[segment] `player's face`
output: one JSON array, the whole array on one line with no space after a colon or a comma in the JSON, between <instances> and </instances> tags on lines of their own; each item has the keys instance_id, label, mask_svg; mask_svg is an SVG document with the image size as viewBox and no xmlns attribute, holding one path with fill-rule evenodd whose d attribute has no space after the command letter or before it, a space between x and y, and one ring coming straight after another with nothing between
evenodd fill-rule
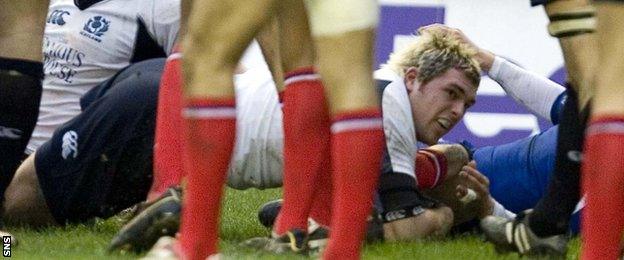
<instances>
[{"instance_id":1,"label":"player's face","mask_svg":"<svg viewBox=\"0 0 624 260\"><path fill-rule=\"evenodd\" d=\"M408 90L417 139L429 145L437 143L440 138L447 133L460 121L467 109L475 103L477 86L474 86L462 71L455 69L450 69L444 73L424 84L420 84L410 73L418 74L415 68L406 72L405 82Z\"/></svg>"}]
</instances>

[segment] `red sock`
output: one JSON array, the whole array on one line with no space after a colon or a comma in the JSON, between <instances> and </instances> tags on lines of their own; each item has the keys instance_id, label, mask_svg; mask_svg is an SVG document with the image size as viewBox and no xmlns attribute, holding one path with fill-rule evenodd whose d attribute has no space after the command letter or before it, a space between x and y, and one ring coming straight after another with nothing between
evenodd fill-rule
<instances>
[{"instance_id":1,"label":"red sock","mask_svg":"<svg viewBox=\"0 0 624 260\"><path fill-rule=\"evenodd\" d=\"M333 200L332 195L332 187L333 187L331 175L331 155L329 152L325 154L325 158L322 165L321 172L318 177L316 182L315 195L313 201L312 207L310 213L310 218L314 219L317 223L324 226L329 227L331 226L331 210L332 206L330 202Z\"/></svg>"},{"instance_id":2,"label":"red sock","mask_svg":"<svg viewBox=\"0 0 624 260\"><path fill-rule=\"evenodd\" d=\"M353 111L336 115L331 128L332 136L332 154L334 193L332 222L329 244L324 254L324 259L359 259L361 246L366 232L366 220L372 210L373 199L379 175L384 143L381 115L378 108L365 110Z\"/></svg>"},{"instance_id":3,"label":"red sock","mask_svg":"<svg viewBox=\"0 0 624 260\"><path fill-rule=\"evenodd\" d=\"M307 230L307 221L312 205L317 177L324 163L325 154L329 153L329 117L323 87L317 74L310 68L303 68L286 74L283 111L284 137L284 186L283 194L284 202L274 230L278 235L294 228Z\"/></svg>"},{"instance_id":4,"label":"red sock","mask_svg":"<svg viewBox=\"0 0 624 260\"><path fill-rule=\"evenodd\" d=\"M584 153L584 163L582 167L583 189L586 193L586 206L584 210L582 221L582 231L583 241L582 259L620 259L621 244L624 228L624 188L624 116L600 116L592 119L587 129Z\"/></svg>"},{"instance_id":5,"label":"red sock","mask_svg":"<svg viewBox=\"0 0 624 260\"><path fill-rule=\"evenodd\" d=\"M236 113L233 98L226 100L191 100L184 110L186 137L184 166L188 174L187 178L188 182L185 189L181 231L181 245L189 260L204 259L208 256L217 252L219 214L223 189L234 145L235 135L235 122Z\"/></svg>"},{"instance_id":6,"label":"red sock","mask_svg":"<svg viewBox=\"0 0 624 260\"><path fill-rule=\"evenodd\" d=\"M184 175L182 150L183 152L182 140L179 134L183 132L183 121L181 113L182 109L182 89L181 66L181 52L174 51L168 58L164 69L159 91L157 117L155 137L153 183L147 198L150 201L158 197L171 186L178 185Z\"/></svg>"}]
</instances>

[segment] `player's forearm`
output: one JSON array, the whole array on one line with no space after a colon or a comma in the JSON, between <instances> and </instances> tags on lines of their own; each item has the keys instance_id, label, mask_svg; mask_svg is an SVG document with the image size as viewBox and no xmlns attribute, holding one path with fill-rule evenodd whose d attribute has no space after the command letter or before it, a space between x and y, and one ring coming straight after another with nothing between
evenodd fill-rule
<instances>
[{"instance_id":1,"label":"player's forearm","mask_svg":"<svg viewBox=\"0 0 624 260\"><path fill-rule=\"evenodd\" d=\"M558 96L565 91L564 87L544 77L526 70L500 57L496 57L493 62L492 67L487 73L490 77L501 85L508 95L509 95L517 102L523 105L534 114L551 121L551 109Z\"/></svg>"}]
</instances>

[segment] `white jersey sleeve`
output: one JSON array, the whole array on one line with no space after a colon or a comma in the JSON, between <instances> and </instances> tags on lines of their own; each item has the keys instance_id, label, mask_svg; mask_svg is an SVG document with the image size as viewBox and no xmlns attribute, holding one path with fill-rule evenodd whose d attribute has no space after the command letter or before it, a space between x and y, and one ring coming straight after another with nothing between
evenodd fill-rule
<instances>
[{"instance_id":1,"label":"white jersey sleeve","mask_svg":"<svg viewBox=\"0 0 624 260\"><path fill-rule=\"evenodd\" d=\"M551 115L551 109L558 96L565 91L564 87L540 75L530 72L502 58L497 56L494 61L492 67L488 73L488 76L501 85L502 88L517 102L523 105L534 114L552 122Z\"/></svg>"},{"instance_id":2,"label":"white jersey sleeve","mask_svg":"<svg viewBox=\"0 0 624 260\"><path fill-rule=\"evenodd\" d=\"M181 1L161 0L148 1L152 5L138 14L138 18L143 21L150 35L163 49L167 55L170 55L177 38L177 34L179 30L180 11L179 7Z\"/></svg>"},{"instance_id":3,"label":"white jersey sleeve","mask_svg":"<svg viewBox=\"0 0 624 260\"><path fill-rule=\"evenodd\" d=\"M415 155L417 151L417 144L416 137L410 104L406 87L401 79L391 82L386 88L383 93L382 101L383 121L384 131L389 158L393 172L406 174L415 178Z\"/></svg>"}]
</instances>

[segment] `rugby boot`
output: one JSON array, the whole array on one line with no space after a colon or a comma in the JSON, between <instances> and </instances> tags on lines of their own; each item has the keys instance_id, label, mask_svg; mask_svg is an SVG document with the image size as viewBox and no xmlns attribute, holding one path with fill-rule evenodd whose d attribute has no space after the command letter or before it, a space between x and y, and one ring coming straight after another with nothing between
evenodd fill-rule
<instances>
[{"instance_id":1,"label":"rugby boot","mask_svg":"<svg viewBox=\"0 0 624 260\"><path fill-rule=\"evenodd\" d=\"M308 252L308 235L304 230L298 229L292 229L280 236L272 233L271 237L258 237L249 239L241 243L241 246L258 249L264 251L276 254L297 253L306 255Z\"/></svg>"},{"instance_id":2,"label":"rugby boot","mask_svg":"<svg viewBox=\"0 0 624 260\"><path fill-rule=\"evenodd\" d=\"M541 238L537 236L531 229L528 224L528 215L531 211L527 211L518 214L516 218L511 220L495 216L489 216L481 220L480 225L486 236L487 240L494 244L497 252L502 253L517 252L522 255L555 258L565 258L567 251L567 244L569 239L568 235L558 235Z\"/></svg>"},{"instance_id":3,"label":"rugby boot","mask_svg":"<svg viewBox=\"0 0 624 260\"><path fill-rule=\"evenodd\" d=\"M124 224L128 223L130 221L140 213L155 203L167 197L172 196L181 196L182 192L180 186L175 186L177 187L172 187L168 189L156 199L152 201L144 201L136 204L126 209L115 215L120 222Z\"/></svg>"},{"instance_id":4,"label":"rugby boot","mask_svg":"<svg viewBox=\"0 0 624 260\"><path fill-rule=\"evenodd\" d=\"M182 195L180 189L170 188L165 194L149 204L142 205L137 211L136 215L125 225L120 230L113 238L108 248L108 251L121 250L140 252L149 249L161 236L175 236L179 228L180 220Z\"/></svg>"},{"instance_id":5,"label":"rugby boot","mask_svg":"<svg viewBox=\"0 0 624 260\"><path fill-rule=\"evenodd\" d=\"M324 250L328 243L329 233L329 229L326 227L319 224L315 221L309 217L308 222L308 249L310 255L321 255L323 250Z\"/></svg>"},{"instance_id":6,"label":"rugby boot","mask_svg":"<svg viewBox=\"0 0 624 260\"><path fill-rule=\"evenodd\" d=\"M281 208L283 201L282 199L277 199L266 203L261 206L258 212L258 218L260 223L264 226L270 228L273 226ZM371 243L383 241L384 237L383 222L380 215L376 209L374 209L367 221L368 222L367 227L366 242ZM314 240L313 236L315 229L313 224L319 225L311 218L307 220L309 224L308 232L310 235L310 243ZM317 247L310 245L310 249L313 250ZM320 226L322 229L327 230L327 227Z\"/></svg>"},{"instance_id":7,"label":"rugby boot","mask_svg":"<svg viewBox=\"0 0 624 260\"><path fill-rule=\"evenodd\" d=\"M261 206L258 212L258 218L261 224L267 228L271 228L274 224L277 217L281 209L281 208L283 201L282 199L278 199L276 200L270 201L266 203Z\"/></svg>"}]
</instances>

